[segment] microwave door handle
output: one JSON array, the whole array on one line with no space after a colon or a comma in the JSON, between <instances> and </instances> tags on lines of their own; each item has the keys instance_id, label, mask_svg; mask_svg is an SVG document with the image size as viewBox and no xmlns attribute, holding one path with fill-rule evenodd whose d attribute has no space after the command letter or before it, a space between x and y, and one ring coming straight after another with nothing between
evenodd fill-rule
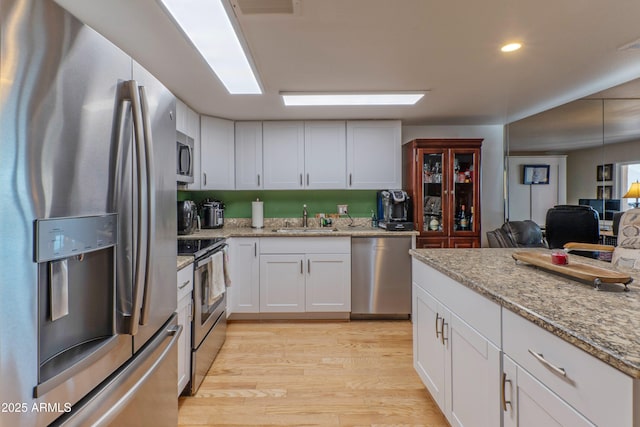
<instances>
[{"instance_id":1,"label":"microwave door handle","mask_svg":"<svg viewBox=\"0 0 640 427\"><path fill-rule=\"evenodd\" d=\"M145 278L141 310L140 325L146 325L149 316L150 296L152 286L151 282L153 274L153 267L155 260L155 229L156 227L154 209L155 205L155 165L154 158L152 129L146 93L144 86L140 86L139 89L141 110L142 114L144 135L144 146L146 169L146 200L147 204L146 219L147 236L146 243Z\"/></svg>"},{"instance_id":2,"label":"microwave door handle","mask_svg":"<svg viewBox=\"0 0 640 427\"><path fill-rule=\"evenodd\" d=\"M133 335L137 334L145 281L146 266L144 263L147 257L147 230L144 225L147 215L146 192L147 177L146 174L147 168L145 162L146 157L144 147L144 132L140 96L136 80L128 80L127 85L131 102L134 128L135 162L136 169L134 173L137 190L137 229L135 239L136 252L135 252L132 295L133 301L132 306L131 321L129 327L129 334Z\"/></svg>"}]
</instances>

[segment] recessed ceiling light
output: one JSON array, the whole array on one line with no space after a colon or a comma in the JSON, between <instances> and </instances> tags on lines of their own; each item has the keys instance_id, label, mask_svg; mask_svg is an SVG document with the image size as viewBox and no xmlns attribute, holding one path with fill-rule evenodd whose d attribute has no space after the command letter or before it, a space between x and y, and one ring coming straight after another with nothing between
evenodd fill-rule
<instances>
[{"instance_id":1,"label":"recessed ceiling light","mask_svg":"<svg viewBox=\"0 0 640 427\"><path fill-rule=\"evenodd\" d=\"M517 42L513 42L515 43L510 43L505 45L501 47L501 51L504 52L512 52L518 50L522 47L522 44Z\"/></svg>"},{"instance_id":2,"label":"recessed ceiling light","mask_svg":"<svg viewBox=\"0 0 640 427\"><path fill-rule=\"evenodd\" d=\"M413 105L417 102L424 96L425 92L401 92L393 93L389 92L377 93L319 93L297 92L280 92L286 106L352 106L375 105Z\"/></svg>"},{"instance_id":3,"label":"recessed ceiling light","mask_svg":"<svg viewBox=\"0 0 640 427\"><path fill-rule=\"evenodd\" d=\"M252 64L246 52L239 28L231 21L233 13L226 0L159 0L160 3L203 57L224 85L230 94L261 94L262 90L258 81Z\"/></svg>"}]
</instances>

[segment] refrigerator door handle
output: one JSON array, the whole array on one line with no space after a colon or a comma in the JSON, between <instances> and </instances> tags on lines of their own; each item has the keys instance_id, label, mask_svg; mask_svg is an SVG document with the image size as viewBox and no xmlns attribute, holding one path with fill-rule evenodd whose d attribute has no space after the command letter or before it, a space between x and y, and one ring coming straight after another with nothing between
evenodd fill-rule
<instances>
[{"instance_id":1,"label":"refrigerator door handle","mask_svg":"<svg viewBox=\"0 0 640 427\"><path fill-rule=\"evenodd\" d=\"M146 171L147 199L147 215L145 224L147 229L145 271L145 277L140 319L140 325L145 325L148 319L149 313L152 273L152 267L154 263L155 231L156 226L154 209L155 205L155 164L153 154L153 144L152 129L148 105L147 98L144 86L140 86L139 90L143 123Z\"/></svg>"},{"instance_id":2,"label":"refrigerator door handle","mask_svg":"<svg viewBox=\"0 0 640 427\"><path fill-rule=\"evenodd\" d=\"M148 230L145 226L148 207L146 202L147 182L147 177L146 154L144 148L144 129L140 96L136 80L128 80L127 86L131 100L134 131L136 166L135 177L136 182L138 207L136 241L136 250L134 264L133 297L131 320L129 327L129 334L134 335L137 333L140 320L142 302L145 283L146 267L144 263L147 258L147 245L148 239L147 234Z\"/></svg>"}]
</instances>

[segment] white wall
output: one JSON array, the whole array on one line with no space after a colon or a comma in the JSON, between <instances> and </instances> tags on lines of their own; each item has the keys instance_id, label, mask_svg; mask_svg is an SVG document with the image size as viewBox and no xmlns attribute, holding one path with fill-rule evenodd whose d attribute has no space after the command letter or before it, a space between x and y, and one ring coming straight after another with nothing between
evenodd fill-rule
<instances>
[{"instance_id":1,"label":"white wall","mask_svg":"<svg viewBox=\"0 0 640 427\"><path fill-rule=\"evenodd\" d=\"M504 219L504 125L484 125L482 126L402 126L402 138L403 144L417 138L483 138L481 157L481 224L482 246L487 247L486 232L502 226Z\"/></svg>"},{"instance_id":2,"label":"white wall","mask_svg":"<svg viewBox=\"0 0 640 427\"><path fill-rule=\"evenodd\" d=\"M607 144L603 147L599 147L581 150L571 151L568 156L567 161L567 202L570 204L577 204L579 198L596 198L596 188L598 184L596 177L597 166L603 164L608 164L640 162L640 141L632 141L623 143L611 144ZM613 198L619 198L628 190L625 188L618 188L616 180L618 176L614 176L614 180L606 182L603 184L613 186ZM614 175L618 172L614 168Z\"/></svg>"},{"instance_id":3,"label":"white wall","mask_svg":"<svg viewBox=\"0 0 640 427\"><path fill-rule=\"evenodd\" d=\"M535 222L541 226L545 226L547 210L558 204L566 204L566 168L566 155L558 156L508 156L508 214L509 220L518 221L529 219ZM522 166L526 164L545 164L550 165L549 184L541 185L528 185L522 184Z\"/></svg>"}]
</instances>

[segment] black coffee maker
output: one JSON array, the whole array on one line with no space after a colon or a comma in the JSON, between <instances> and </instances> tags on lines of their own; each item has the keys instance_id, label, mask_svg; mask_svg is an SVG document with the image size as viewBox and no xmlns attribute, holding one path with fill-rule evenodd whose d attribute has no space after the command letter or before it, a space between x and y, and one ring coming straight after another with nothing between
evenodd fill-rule
<instances>
[{"instance_id":1,"label":"black coffee maker","mask_svg":"<svg viewBox=\"0 0 640 427\"><path fill-rule=\"evenodd\" d=\"M414 229L411 214L411 201L409 196L405 190L382 190L377 192L378 223L379 227L392 231L409 231Z\"/></svg>"}]
</instances>

